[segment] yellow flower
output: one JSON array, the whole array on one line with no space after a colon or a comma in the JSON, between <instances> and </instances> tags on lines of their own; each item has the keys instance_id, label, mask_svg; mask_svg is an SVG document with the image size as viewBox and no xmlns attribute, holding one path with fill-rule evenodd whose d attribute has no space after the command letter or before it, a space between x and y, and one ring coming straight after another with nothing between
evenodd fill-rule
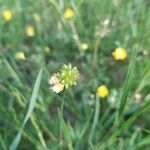
<instances>
[{"instance_id":1,"label":"yellow flower","mask_svg":"<svg viewBox=\"0 0 150 150\"><path fill-rule=\"evenodd\" d=\"M112 54L115 60L125 60L127 57L127 52L124 48L118 47L120 48L116 48L114 52Z\"/></svg>"},{"instance_id":2,"label":"yellow flower","mask_svg":"<svg viewBox=\"0 0 150 150\"><path fill-rule=\"evenodd\" d=\"M28 25L26 28L26 35L30 37L33 37L35 35L35 31L33 27L34 26Z\"/></svg>"},{"instance_id":3,"label":"yellow flower","mask_svg":"<svg viewBox=\"0 0 150 150\"><path fill-rule=\"evenodd\" d=\"M17 59L24 60L26 59L25 53L23 52L17 52L15 55L16 60Z\"/></svg>"},{"instance_id":4,"label":"yellow flower","mask_svg":"<svg viewBox=\"0 0 150 150\"><path fill-rule=\"evenodd\" d=\"M4 20L9 21L12 19L12 12L10 10L6 10L3 12L3 16Z\"/></svg>"},{"instance_id":5,"label":"yellow flower","mask_svg":"<svg viewBox=\"0 0 150 150\"><path fill-rule=\"evenodd\" d=\"M108 96L109 92L109 91L106 85L102 85L98 87L97 92L97 96L104 98Z\"/></svg>"},{"instance_id":6,"label":"yellow flower","mask_svg":"<svg viewBox=\"0 0 150 150\"><path fill-rule=\"evenodd\" d=\"M44 50L47 54L48 53L50 52L50 47L46 46L45 45Z\"/></svg>"},{"instance_id":7,"label":"yellow flower","mask_svg":"<svg viewBox=\"0 0 150 150\"><path fill-rule=\"evenodd\" d=\"M64 17L67 19L72 18L74 15L74 10L70 8L67 8L64 13Z\"/></svg>"},{"instance_id":8,"label":"yellow flower","mask_svg":"<svg viewBox=\"0 0 150 150\"><path fill-rule=\"evenodd\" d=\"M83 42L81 46L83 50L87 50L88 48L88 44L84 43Z\"/></svg>"}]
</instances>

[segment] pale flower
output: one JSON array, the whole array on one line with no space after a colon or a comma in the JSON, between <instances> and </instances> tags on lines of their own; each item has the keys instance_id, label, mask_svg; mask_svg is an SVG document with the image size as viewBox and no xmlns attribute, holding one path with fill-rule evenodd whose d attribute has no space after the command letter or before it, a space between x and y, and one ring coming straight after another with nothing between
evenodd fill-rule
<instances>
[{"instance_id":1,"label":"pale flower","mask_svg":"<svg viewBox=\"0 0 150 150\"><path fill-rule=\"evenodd\" d=\"M30 37L33 37L35 35L35 31L33 26L29 25L26 27L26 35Z\"/></svg>"},{"instance_id":2,"label":"pale flower","mask_svg":"<svg viewBox=\"0 0 150 150\"><path fill-rule=\"evenodd\" d=\"M62 91L63 91L64 87L64 85L60 83L59 83L55 85L50 88L55 92L58 93Z\"/></svg>"},{"instance_id":3,"label":"pale flower","mask_svg":"<svg viewBox=\"0 0 150 150\"><path fill-rule=\"evenodd\" d=\"M88 44L84 43L83 42L81 46L83 50L87 50L88 48Z\"/></svg>"},{"instance_id":4,"label":"pale flower","mask_svg":"<svg viewBox=\"0 0 150 150\"><path fill-rule=\"evenodd\" d=\"M18 52L15 54L15 58L19 60L20 59L21 60L25 60L26 58L25 53L23 52Z\"/></svg>"}]
</instances>

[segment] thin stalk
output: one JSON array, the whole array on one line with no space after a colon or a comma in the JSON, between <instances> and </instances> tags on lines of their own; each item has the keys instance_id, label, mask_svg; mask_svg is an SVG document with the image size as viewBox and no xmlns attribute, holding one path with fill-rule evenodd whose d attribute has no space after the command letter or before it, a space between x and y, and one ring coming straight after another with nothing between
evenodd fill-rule
<instances>
[{"instance_id":1,"label":"thin stalk","mask_svg":"<svg viewBox=\"0 0 150 150\"><path fill-rule=\"evenodd\" d=\"M42 132L40 129L40 128L37 123L35 119L35 116L32 115L31 117L31 121L33 125L37 132L37 134L41 143L44 148L48 149L46 145L45 141L43 137Z\"/></svg>"},{"instance_id":2,"label":"thin stalk","mask_svg":"<svg viewBox=\"0 0 150 150\"><path fill-rule=\"evenodd\" d=\"M93 59L92 63L93 67L95 67L97 63L98 49L99 51L100 41L100 37L98 37L96 41L96 42L93 54Z\"/></svg>"},{"instance_id":3,"label":"thin stalk","mask_svg":"<svg viewBox=\"0 0 150 150\"><path fill-rule=\"evenodd\" d=\"M98 123L98 121L100 110L100 101L98 97L96 97L95 108L95 113L93 122L92 127L89 138L89 142L91 142L92 141L95 130Z\"/></svg>"},{"instance_id":4,"label":"thin stalk","mask_svg":"<svg viewBox=\"0 0 150 150\"><path fill-rule=\"evenodd\" d=\"M71 21L69 22L72 30L73 36L73 38L76 44L81 55L83 55L83 51L81 42L77 31L75 25L73 21Z\"/></svg>"},{"instance_id":5,"label":"thin stalk","mask_svg":"<svg viewBox=\"0 0 150 150\"><path fill-rule=\"evenodd\" d=\"M61 123L64 117L63 118L64 110L64 94L63 92L62 96L60 109L59 113L60 127L60 132L59 130L60 138L60 146L62 150L63 141L62 128L62 124Z\"/></svg>"},{"instance_id":6,"label":"thin stalk","mask_svg":"<svg viewBox=\"0 0 150 150\"><path fill-rule=\"evenodd\" d=\"M3 150L7 150L6 144L5 143L0 133L0 141L1 147Z\"/></svg>"}]
</instances>

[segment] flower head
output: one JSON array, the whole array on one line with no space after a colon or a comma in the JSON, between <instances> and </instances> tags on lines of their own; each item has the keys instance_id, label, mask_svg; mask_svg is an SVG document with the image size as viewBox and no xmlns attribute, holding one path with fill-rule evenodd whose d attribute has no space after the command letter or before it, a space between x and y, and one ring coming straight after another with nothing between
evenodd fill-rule
<instances>
[{"instance_id":1,"label":"flower head","mask_svg":"<svg viewBox=\"0 0 150 150\"><path fill-rule=\"evenodd\" d=\"M25 53L23 52L18 52L15 54L15 58L19 60L20 59L21 60L25 60L26 58Z\"/></svg>"},{"instance_id":2,"label":"flower head","mask_svg":"<svg viewBox=\"0 0 150 150\"><path fill-rule=\"evenodd\" d=\"M34 26L28 25L26 28L26 35L30 37L33 37L35 35L35 31L33 27Z\"/></svg>"},{"instance_id":3,"label":"flower head","mask_svg":"<svg viewBox=\"0 0 150 150\"><path fill-rule=\"evenodd\" d=\"M61 92L62 90L63 92L64 86L60 81L59 74L60 73L54 73L51 78L50 78L48 82L49 82L49 86L50 85L52 90L57 93Z\"/></svg>"},{"instance_id":4,"label":"flower head","mask_svg":"<svg viewBox=\"0 0 150 150\"><path fill-rule=\"evenodd\" d=\"M64 13L64 18L69 19L73 17L74 15L74 10L71 8L67 8Z\"/></svg>"},{"instance_id":5,"label":"flower head","mask_svg":"<svg viewBox=\"0 0 150 150\"><path fill-rule=\"evenodd\" d=\"M86 43L82 43L81 47L82 47L83 50L87 50L88 48L88 44Z\"/></svg>"},{"instance_id":6,"label":"flower head","mask_svg":"<svg viewBox=\"0 0 150 150\"><path fill-rule=\"evenodd\" d=\"M6 10L3 12L3 16L4 20L9 21L12 19L12 12L10 10Z\"/></svg>"},{"instance_id":7,"label":"flower head","mask_svg":"<svg viewBox=\"0 0 150 150\"><path fill-rule=\"evenodd\" d=\"M112 54L115 60L125 60L127 57L127 52L124 48L118 47L120 48L116 48L114 52Z\"/></svg>"},{"instance_id":8,"label":"flower head","mask_svg":"<svg viewBox=\"0 0 150 150\"><path fill-rule=\"evenodd\" d=\"M50 79L48 80L50 81L48 81L50 85L55 85L59 83L60 81L59 77L59 73L54 73Z\"/></svg>"},{"instance_id":9,"label":"flower head","mask_svg":"<svg viewBox=\"0 0 150 150\"><path fill-rule=\"evenodd\" d=\"M45 46L43 50L47 53L51 52L50 51L50 47L49 46Z\"/></svg>"},{"instance_id":10,"label":"flower head","mask_svg":"<svg viewBox=\"0 0 150 150\"><path fill-rule=\"evenodd\" d=\"M106 85L102 85L98 87L97 90L97 96L98 96L102 98L104 98L108 96L109 94L109 90Z\"/></svg>"},{"instance_id":11,"label":"flower head","mask_svg":"<svg viewBox=\"0 0 150 150\"><path fill-rule=\"evenodd\" d=\"M79 75L78 71L76 67L72 67L70 63L69 65L63 65L59 72L52 75L52 76L49 80L49 85L50 85L52 90L57 93L58 93L64 90L65 87L66 89L70 86L76 85L76 81L77 81Z\"/></svg>"},{"instance_id":12,"label":"flower head","mask_svg":"<svg viewBox=\"0 0 150 150\"><path fill-rule=\"evenodd\" d=\"M78 71L76 67L72 67L71 63L68 65L63 65L60 71L60 78L62 82L65 86L67 88L70 86L76 85L76 82L79 76L79 75Z\"/></svg>"}]
</instances>

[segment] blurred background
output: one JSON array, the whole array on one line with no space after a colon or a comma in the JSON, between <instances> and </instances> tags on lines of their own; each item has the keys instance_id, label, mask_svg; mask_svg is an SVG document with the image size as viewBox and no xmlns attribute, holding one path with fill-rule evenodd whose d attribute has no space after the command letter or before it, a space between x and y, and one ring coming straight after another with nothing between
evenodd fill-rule
<instances>
[{"instance_id":1,"label":"blurred background","mask_svg":"<svg viewBox=\"0 0 150 150\"><path fill-rule=\"evenodd\" d=\"M57 149L70 149L81 150L92 149L96 150L107 149L149 149L150 143L150 126L149 109L144 110L140 108L146 103L146 108L150 106L149 102L150 98L150 13L150 1L144 0L82 0L0 0L0 149L7 150L15 138L21 127L27 112L34 85L39 71L42 66L43 70L42 77L34 110L24 128L22 134L18 147L21 150L34 149L32 150ZM58 111L61 104L62 95L52 92L48 83L49 78L64 64L70 63L78 68L80 76L77 82L77 86L71 87L65 91L64 98L65 102L64 107L64 122L62 122L62 137L60 137L60 121ZM119 101L122 93L128 96L125 106L123 116L126 130L120 126L117 128L111 128L115 121L114 117L120 108ZM100 112L96 126L91 141L89 141L95 111L96 92L102 84L105 89L100 90L98 95L100 104ZM131 85L124 89L124 84L127 79L129 65L129 63L135 61L134 69L132 71L132 78L128 81ZM130 121L132 116L140 110L145 113L136 118L130 127L126 122ZM137 52L136 58L131 57L135 54L135 48Z\"/></svg>"}]
</instances>

